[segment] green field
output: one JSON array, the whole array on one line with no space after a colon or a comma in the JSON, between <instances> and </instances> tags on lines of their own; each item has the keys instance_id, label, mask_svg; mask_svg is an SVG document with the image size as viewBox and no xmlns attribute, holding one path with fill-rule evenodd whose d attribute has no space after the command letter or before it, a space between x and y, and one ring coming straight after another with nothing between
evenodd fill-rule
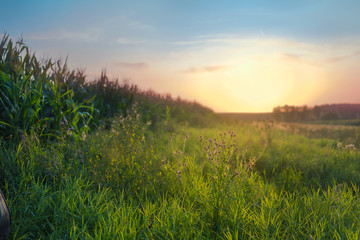
<instances>
[{"instance_id":1,"label":"green field","mask_svg":"<svg viewBox=\"0 0 360 240\"><path fill-rule=\"evenodd\" d=\"M331 120L317 121L307 122L310 124L330 125L341 126L360 126L360 120L358 119L353 119L349 120Z\"/></svg>"},{"instance_id":2,"label":"green field","mask_svg":"<svg viewBox=\"0 0 360 240\"><path fill-rule=\"evenodd\" d=\"M73 74L59 64L50 64L48 70L36 66L36 61L15 55L22 49L15 49L4 39L0 56L1 104L0 187L6 197L12 216L10 239L360 239L360 152L354 148L345 148L349 144L360 145L358 127L253 121L242 122L219 117L210 110L197 104L156 94L152 92L142 92L134 86L113 84L104 75L92 85L81 82L81 75Z\"/></svg>"},{"instance_id":3,"label":"green field","mask_svg":"<svg viewBox=\"0 0 360 240\"><path fill-rule=\"evenodd\" d=\"M28 136L18 144L3 144L1 149L3 175L5 179L4 187L13 216L11 235L13 239L85 239L89 238L104 239L147 239L207 239L211 238L228 239L247 238L302 239L359 239L359 213L360 155L358 151L339 148L333 139L314 139L276 129L276 126L256 122L251 125L231 124L218 124L212 127L198 128L187 126L178 126L171 131L150 131L141 123L129 118L124 122L115 117L110 130L101 129L91 134L83 142L63 141L40 144L34 136ZM236 136L231 137L233 131Z\"/></svg>"}]
</instances>

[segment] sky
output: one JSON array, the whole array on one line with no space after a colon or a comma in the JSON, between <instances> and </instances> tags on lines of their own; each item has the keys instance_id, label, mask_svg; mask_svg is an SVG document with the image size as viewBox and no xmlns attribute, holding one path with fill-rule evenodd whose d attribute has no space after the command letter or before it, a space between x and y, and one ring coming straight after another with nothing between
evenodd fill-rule
<instances>
[{"instance_id":1,"label":"sky","mask_svg":"<svg viewBox=\"0 0 360 240\"><path fill-rule=\"evenodd\" d=\"M151 89L157 92L195 101L212 109L216 112L270 112L275 107L281 105L314 105L332 103L360 103L360 1L340 0L288 1L242 1L184 0L180 1L140 0L124 1L96 0L30 1L24 0L10 1L0 0L2 10L0 16L0 31L9 35L15 40L21 38L39 58L67 59L70 69L84 69L89 81L98 78L104 69L111 79L127 80L145 90Z\"/></svg>"}]
</instances>

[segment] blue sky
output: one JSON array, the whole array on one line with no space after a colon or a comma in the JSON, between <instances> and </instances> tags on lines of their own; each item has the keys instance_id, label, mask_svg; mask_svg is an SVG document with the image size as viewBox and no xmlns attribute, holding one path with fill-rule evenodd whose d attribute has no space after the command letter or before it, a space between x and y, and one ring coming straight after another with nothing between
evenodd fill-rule
<instances>
[{"instance_id":1,"label":"blue sky","mask_svg":"<svg viewBox=\"0 0 360 240\"><path fill-rule=\"evenodd\" d=\"M106 68L107 72L112 78L127 79L145 89L151 88L161 93L169 93L200 102L219 112L232 112L243 111L248 112L271 111L274 106L286 104L308 105L342 102L360 102L360 81L359 76L360 44L360 1L222 1L104 1L4 1L1 5L4 10L0 16L0 30L9 34L16 40L21 36L39 57L68 58L69 67L86 69L89 80L99 76L102 69Z\"/></svg>"}]
</instances>

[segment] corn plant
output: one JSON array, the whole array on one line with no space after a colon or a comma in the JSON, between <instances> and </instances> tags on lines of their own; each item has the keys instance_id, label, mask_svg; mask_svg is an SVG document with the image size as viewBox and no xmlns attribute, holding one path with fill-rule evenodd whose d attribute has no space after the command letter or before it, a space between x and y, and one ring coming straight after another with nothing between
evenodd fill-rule
<instances>
[{"instance_id":1,"label":"corn plant","mask_svg":"<svg viewBox=\"0 0 360 240\"><path fill-rule=\"evenodd\" d=\"M73 98L74 94L73 90L66 87L65 78L70 75L66 65L61 66L59 61L54 63L50 60L40 63L35 56L30 54L27 46L20 41L14 45L12 41L8 39L8 36L4 36L0 44L0 112L1 116L0 125L0 136L7 138L18 138L21 134L25 134L33 130L44 136L58 136L64 133L68 133L80 140L82 132L87 132L89 121L91 120L93 109L91 102L85 103L76 102Z\"/></svg>"}]
</instances>

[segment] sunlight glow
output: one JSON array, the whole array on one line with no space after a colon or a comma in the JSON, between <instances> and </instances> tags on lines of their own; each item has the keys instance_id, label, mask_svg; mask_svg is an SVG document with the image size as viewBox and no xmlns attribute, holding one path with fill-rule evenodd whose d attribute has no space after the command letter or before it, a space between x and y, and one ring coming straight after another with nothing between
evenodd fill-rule
<instances>
[{"instance_id":1,"label":"sunlight glow","mask_svg":"<svg viewBox=\"0 0 360 240\"><path fill-rule=\"evenodd\" d=\"M326 85L327 74L324 68L313 63L312 61L293 56L283 54L285 45L287 49L290 44L289 42L270 40L262 41L256 40L249 41L251 45L243 55L225 55L225 53L240 51L237 47L231 51L215 52L207 50L202 57L216 55L218 59L226 60L230 65L223 64L229 67L218 68L218 71L210 71L211 68L191 69L186 77L187 87L184 91L186 91L194 98L220 112L270 112L276 105L290 104L301 105L312 101L320 94L327 90ZM209 62L208 66L215 66L215 63Z\"/></svg>"}]
</instances>

